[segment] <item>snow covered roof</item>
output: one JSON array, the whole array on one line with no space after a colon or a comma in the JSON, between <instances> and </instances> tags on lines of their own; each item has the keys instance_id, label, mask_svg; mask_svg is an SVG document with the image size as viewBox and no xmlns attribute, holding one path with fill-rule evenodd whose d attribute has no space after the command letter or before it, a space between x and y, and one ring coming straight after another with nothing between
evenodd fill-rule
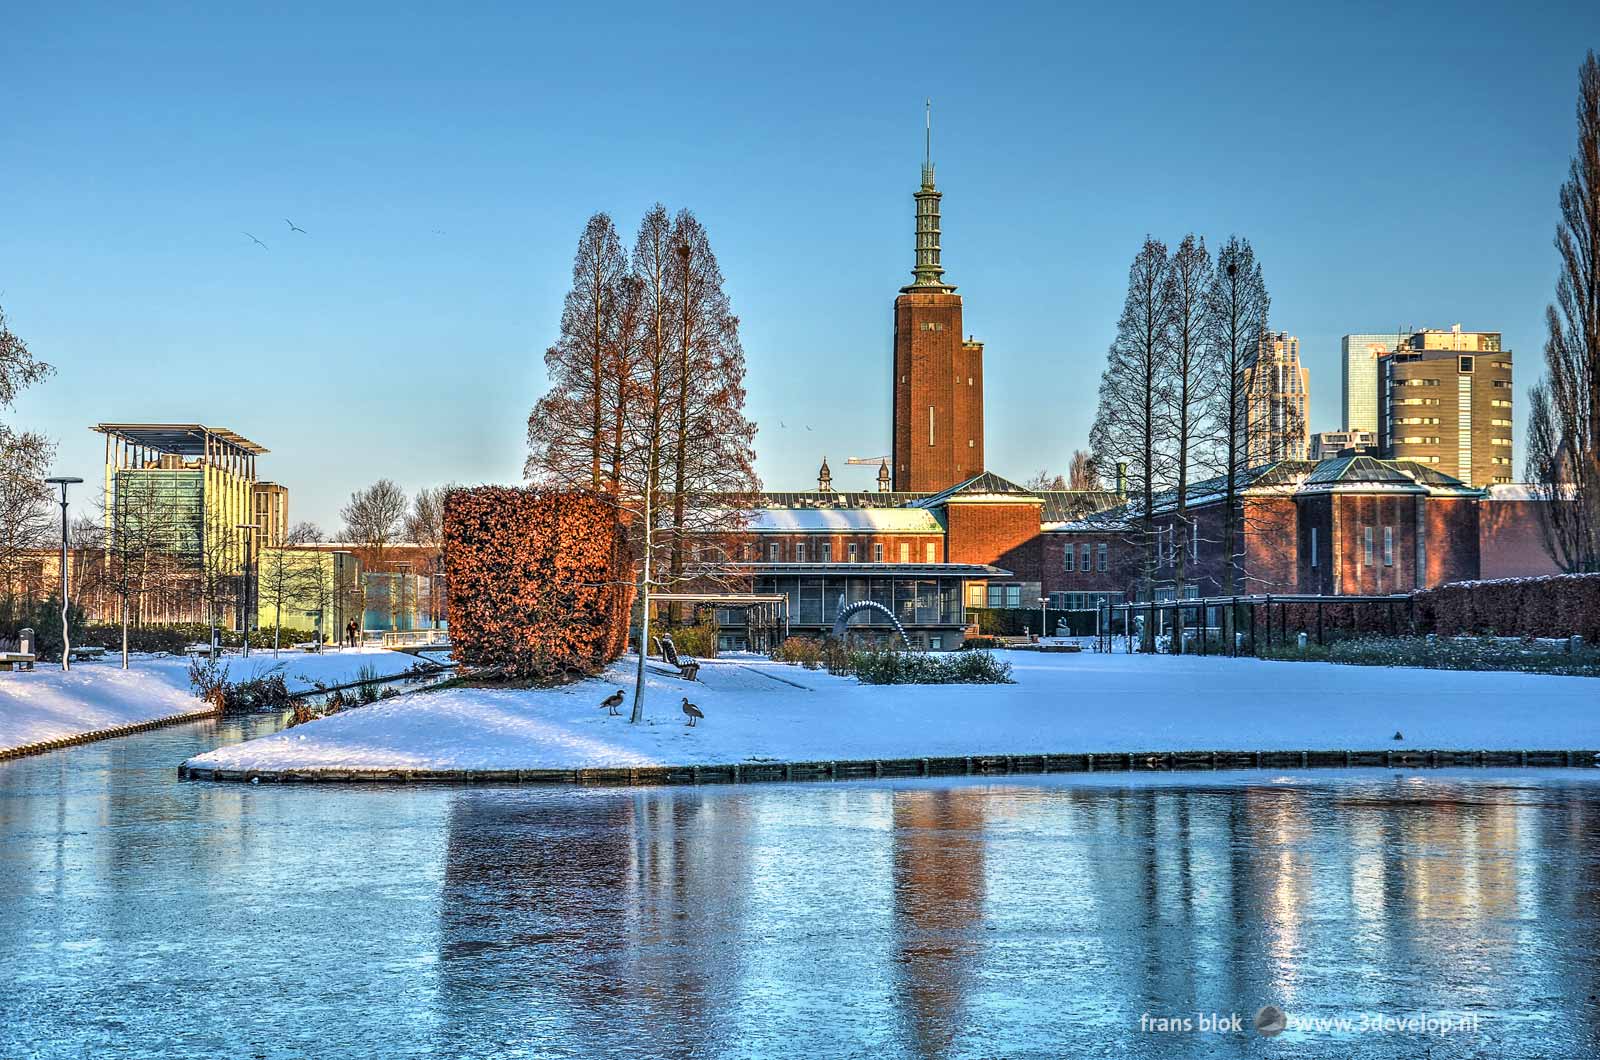
<instances>
[{"instance_id":1,"label":"snow covered roof","mask_svg":"<svg viewBox=\"0 0 1600 1060\"><path fill-rule=\"evenodd\" d=\"M1559 493L1565 499L1573 499L1576 495L1576 487L1572 484L1563 484L1553 487L1542 487L1533 483L1506 483L1489 485L1487 489L1487 499L1494 501L1547 501Z\"/></svg>"},{"instance_id":2,"label":"snow covered roof","mask_svg":"<svg viewBox=\"0 0 1600 1060\"><path fill-rule=\"evenodd\" d=\"M921 492L807 490L809 491L769 491L757 495L757 504L762 508L871 509L904 507L929 496Z\"/></svg>"},{"instance_id":3,"label":"snow covered roof","mask_svg":"<svg viewBox=\"0 0 1600 1060\"><path fill-rule=\"evenodd\" d=\"M1038 493L1045 501L1041 518L1044 523L1060 523L1082 518L1093 513L1113 508L1125 502L1125 497L1111 490L1049 490Z\"/></svg>"},{"instance_id":4,"label":"snow covered roof","mask_svg":"<svg viewBox=\"0 0 1600 1060\"><path fill-rule=\"evenodd\" d=\"M839 509L819 508L762 508L749 513L745 529L754 532L821 532L825 531L919 533L943 533L943 527L929 510L919 507Z\"/></svg>"},{"instance_id":5,"label":"snow covered roof","mask_svg":"<svg viewBox=\"0 0 1600 1060\"><path fill-rule=\"evenodd\" d=\"M1320 463L1306 479L1302 489L1305 493L1354 492L1386 492L1475 495L1478 491L1460 481L1429 466L1414 461L1381 459L1371 456L1355 455L1327 460Z\"/></svg>"},{"instance_id":6,"label":"snow covered roof","mask_svg":"<svg viewBox=\"0 0 1600 1060\"><path fill-rule=\"evenodd\" d=\"M941 507L951 502L968 503L1024 503L1043 502L1041 495L993 473L986 471L917 502L924 507Z\"/></svg>"}]
</instances>

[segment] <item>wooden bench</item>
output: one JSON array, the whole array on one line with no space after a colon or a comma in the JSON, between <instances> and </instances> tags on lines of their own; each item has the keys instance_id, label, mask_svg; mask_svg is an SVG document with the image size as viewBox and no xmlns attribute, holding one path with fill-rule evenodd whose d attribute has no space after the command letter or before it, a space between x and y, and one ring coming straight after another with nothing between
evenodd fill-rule
<instances>
[{"instance_id":1,"label":"wooden bench","mask_svg":"<svg viewBox=\"0 0 1600 1060\"><path fill-rule=\"evenodd\" d=\"M71 649L71 655L74 660L90 661L97 660L105 656L107 649L102 646L85 645L87 646L76 646Z\"/></svg>"},{"instance_id":2,"label":"wooden bench","mask_svg":"<svg viewBox=\"0 0 1600 1060\"><path fill-rule=\"evenodd\" d=\"M687 681L696 681L700 664L690 656L678 651L670 635L663 635L658 642L662 651L663 657L669 664L677 668L681 677Z\"/></svg>"}]
</instances>

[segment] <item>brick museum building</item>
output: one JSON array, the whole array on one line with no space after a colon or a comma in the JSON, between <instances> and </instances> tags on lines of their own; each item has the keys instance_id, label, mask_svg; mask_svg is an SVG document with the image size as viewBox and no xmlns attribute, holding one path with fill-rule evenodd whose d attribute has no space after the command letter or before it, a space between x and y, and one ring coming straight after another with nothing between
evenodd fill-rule
<instances>
[{"instance_id":1,"label":"brick museum building","mask_svg":"<svg viewBox=\"0 0 1600 1060\"><path fill-rule=\"evenodd\" d=\"M983 344L963 337L962 297L945 281L940 256L940 200L930 159L916 193L914 281L899 291L894 307L892 456L879 468L877 491L835 491L824 459L815 490L763 493L749 518L742 562L756 594L786 596L789 632L816 635L830 630L842 606L871 600L896 617L914 647L956 648L968 633L968 608L1095 610L1102 603L1134 599L1144 553L1140 514L1119 480L1111 490L1031 491L984 467ZM1459 580L1546 574L1556 569L1542 546L1537 499L1526 487L1500 483L1474 488L1424 463L1345 454L1320 461L1274 459L1248 471L1236 495L1241 520L1234 593L1370 594L1403 591ZM1154 507L1157 600L1224 593L1223 498L1217 481L1190 485L1183 524L1171 515L1172 497L1157 495ZM883 638L892 629L884 612L867 606L849 616L850 631ZM743 646L739 610L721 614L724 647ZM1174 583L1179 548L1185 550L1185 585Z\"/></svg>"}]
</instances>

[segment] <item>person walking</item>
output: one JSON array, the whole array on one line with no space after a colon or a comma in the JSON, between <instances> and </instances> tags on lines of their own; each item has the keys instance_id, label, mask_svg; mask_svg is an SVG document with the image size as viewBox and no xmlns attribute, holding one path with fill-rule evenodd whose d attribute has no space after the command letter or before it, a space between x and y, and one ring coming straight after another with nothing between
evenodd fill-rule
<instances>
[{"instance_id":1,"label":"person walking","mask_svg":"<svg viewBox=\"0 0 1600 1060\"><path fill-rule=\"evenodd\" d=\"M352 648L356 646L357 640L357 627L353 619L347 623L345 631L347 645Z\"/></svg>"}]
</instances>

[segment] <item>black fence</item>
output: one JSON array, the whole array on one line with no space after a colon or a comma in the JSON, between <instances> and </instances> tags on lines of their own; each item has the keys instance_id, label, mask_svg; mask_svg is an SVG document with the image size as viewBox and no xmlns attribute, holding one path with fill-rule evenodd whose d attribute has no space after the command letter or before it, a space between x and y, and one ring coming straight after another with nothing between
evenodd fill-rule
<instances>
[{"instance_id":1,"label":"black fence","mask_svg":"<svg viewBox=\"0 0 1600 1060\"><path fill-rule=\"evenodd\" d=\"M1276 647L1287 648L1304 634L1308 642L1322 645L1343 637L1379 634L1402 635L1418 632L1416 599L1410 594L1327 596L1301 594L1191 598L1180 600L1131 602L1108 605L1101 611L1098 635L1100 651L1112 651L1115 639L1123 639L1125 651L1152 650L1157 640L1166 640L1174 654L1268 655Z\"/></svg>"}]
</instances>

